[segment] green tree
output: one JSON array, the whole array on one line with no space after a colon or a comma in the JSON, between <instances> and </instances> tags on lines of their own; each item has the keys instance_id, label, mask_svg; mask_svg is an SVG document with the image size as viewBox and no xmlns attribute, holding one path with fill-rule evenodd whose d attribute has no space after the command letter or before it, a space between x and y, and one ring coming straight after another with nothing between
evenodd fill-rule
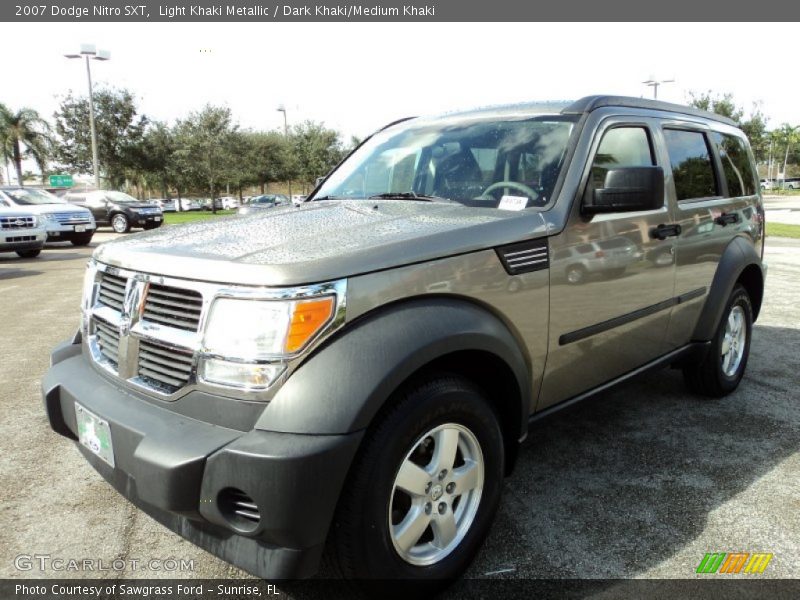
<instances>
[{"instance_id":1,"label":"green tree","mask_svg":"<svg viewBox=\"0 0 800 600\"><path fill-rule=\"evenodd\" d=\"M216 213L216 207L213 201L219 185L234 178L235 144L237 136L238 126L233 122L230 109L207 105L201 111L190 113L187 119L178 122L175 127L176 147L174 154L177 168L181 170L195 181L204 183L204 188L209 192L212 199L212 208Z\"/></svg>"},{"instance_id":2,"label":"green tree","mask_svg":"<svg viewBox=\"0 0 800 600\"><path fill-rule=\"evenodd\" d=\"M148 121L147 117L139 114L134 94L128 89L96 89L94 93L95 117L98 155L101 172L112 187L120 187L133 171L137 173L137 148L141 144ZM89 103L87 97L76 96L69 92L54 115L56 132L60 140L55 156L56 160L65 167L80 173L90 173L92 168L91 135L89 125Z\"/></svg>"},{"instance_id":3,"label":"green tree","mask_svg":"<svg viewBox=\"0 0 800 600\"><path fill-rule=\"evenodd\" d=\"M50 155L51 142L49 132L49 125L35 110L28 108L23 108L15 112L0 103L0 143L4 160L10 160L14 165L20 186L24 181L22 167L23 158L30 157L35 161L41 173L43 180L47 169L47 162Z\"/></svg>"},{"instance_id":4,"label":"green tree","mask_svg":"<svg viewBox=\"0 0 800 600\"><path fill-rule=\"evenodd\" d=\"M311 121L306 121L293 128L291 139L293 150L292 163L290 168L298 178L306 184L313 184L316 178L326 175L344 156L340 135L337 131L324 127L324 124Z\"/></svg>"},{"instance_id":5,"label":"green tree","mask_svg":"<svg viewBox=\"0 0 800 600\"><path fill-rule=\"evenodd\" d=\"M763 162L768 159L769 147L769 137L767 133L767 119L758 104L754 104L746 119L744 109L735 103L731 93L717 94L710 91L700 93L690 92L690 105L697 108L715 113L732 119L743 131L747 135L757 162Z\"/></svg>"},{"instance_id":6,"label":"green tree","mask_svg":"<svg viewBox=\"0 0 800 600\"><path fill-rule=\"evenodd\" d=\"M265 192L266 184L289 179L292 175L290 165L294 162L291 155L292 147L283 134L274 132L248 132L249 140L248 149L249 153L247 158L252 175L252 181L259 186L261 193Z\"/></svg>"}]
</instances>

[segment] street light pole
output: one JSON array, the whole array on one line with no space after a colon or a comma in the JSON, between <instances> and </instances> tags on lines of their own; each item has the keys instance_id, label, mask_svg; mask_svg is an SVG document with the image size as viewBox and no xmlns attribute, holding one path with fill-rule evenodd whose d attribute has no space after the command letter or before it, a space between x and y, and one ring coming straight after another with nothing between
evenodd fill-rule
<instances>
[{"instance_id":1,"label":"street light pole","mask_svg":"<svg viewBox=\"0 0 800 600\"><path fill-rule=\"evenodd\" d=\"M277 111L283 113L284 121L284 130L285 138L288 143L289 137L288 126L287 111L285 105L282 103L277 106ZM290 203L292 200L292 192L291 179L287 182L289 199Z\"/></svg>"},{"instance_id":2,"label":"street light pole","mask_svg":"<svg viewBox=\"0 0 800 600\"><path fill-rule=\"evenodd\" d=\"M657 80L652 77L650 79L643 82L642 83L650 87L653 87L654 95L654 99L658 99L658 87L665 83L671 83L675 81L674 79L668 80Z\"/></svg>"},{"instance_id":3,"label":"street light pole","mask_svg":"<svg viewBox=\"0 0 800 600\"><path fill-rule=\"evenodd\" d=\"M94 45L90 44L82 44L80 54L68 54L63 56L70 59L77 58L84 58L86 67L89 97L89 105L90 127L92 155L94 184L96 188L100 188L99 165L95 121L95 117L93 93L93 87L89 60L105 61L110 60L110 52L102 50L98 51Z\"/></svg>"}]
</instances>

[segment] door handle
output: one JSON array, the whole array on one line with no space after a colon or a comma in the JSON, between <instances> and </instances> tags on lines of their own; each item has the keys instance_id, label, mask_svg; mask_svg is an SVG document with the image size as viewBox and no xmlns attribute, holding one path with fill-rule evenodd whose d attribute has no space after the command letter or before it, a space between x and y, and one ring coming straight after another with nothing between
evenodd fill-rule
<instances>
[{"instance_id":1,"label":"door handle","mask_svg":"<svg viewBox=\"0 0 800 600\"><path fill-rule=\"evenodd\" d=\"M678 224L661 224L651 229L650 233L653 238L660 240L664 240L670 237L676 237L680 235L682 230L681 226Z\"/></svg>"},{"instance_id":2,"label":"door handle","mask_svg":"<svg viewBox=\"0 0 800 600\"><path fill-rule=\"evenodd\" d=\"M723 213L714 220L714 222L724 227L730 224L738 223L740 220L739 213Z\"/></svg>"}]
</instances>

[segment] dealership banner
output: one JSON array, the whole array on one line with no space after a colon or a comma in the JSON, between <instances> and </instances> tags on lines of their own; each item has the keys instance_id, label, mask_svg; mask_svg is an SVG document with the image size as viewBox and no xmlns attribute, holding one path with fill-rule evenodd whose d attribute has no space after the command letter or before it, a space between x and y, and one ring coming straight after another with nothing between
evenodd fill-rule
<instances>
[{"instance_id":1,"label":"dealership banner","mask_svg":"<svg viewBox=\"0 0 800 600\"><path fill-rule=\"evenodd\" d=\"M394 22L562 21L772 21L779 17L782 22L799 20L800 4L777 0L761 0L757 3L674 0L667 2L643 2L639 0L580 0L576 2L555 2L540 0L393 0L389 1L301 0L282 1L254 0L130 0L126 3L113 0L4 0L0 5L0 21L23 22L235 22L327 22ZM590 39L564 40L586 45L587 51L602 50L603 30L598 27L597 34ZM654 39L652 44L688 43L683 39ZM536 37L533 31L531 35L532 52L536 51ZM631 48L637 52L647 52L647 48ZM482 44L492 43L492 39L481 39ZM710 37L706 42L714 44L716 38ZM703 42L697 39L698 53ZM725 31L716 31L718 35L724 36ZM502 45L502 39L493 41Z\"/></svg>"}]
</instances>

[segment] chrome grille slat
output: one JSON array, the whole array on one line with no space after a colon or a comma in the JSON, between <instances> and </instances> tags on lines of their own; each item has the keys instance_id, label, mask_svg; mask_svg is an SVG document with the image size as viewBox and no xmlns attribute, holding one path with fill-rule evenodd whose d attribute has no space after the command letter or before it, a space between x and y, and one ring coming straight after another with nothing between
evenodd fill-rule
<instances>
[{"instance_id":1,"label":"chrome grille slat","mask_svg":"<svg viewBox=\"0 0 800 600\"><path fill-rule=\"evenodd\" d=\"M191 376L192 369L193 355L189 350L185 351L168 348L143 339L140 343L138 361L138 371L140 376L151 379L161 386L177 389L186 384Z\"/></svg>"},{"instance_id":2,"label":"chrome grille slat","mask_svg":"<svg viewBox=\"0 0 800 600\"><path fill-rule=\"evenodd\" d=\"M99 286L98 299L100 303L121 312L124 304L124 295L128 279L107 273L102 273Z\"/></svg>"},{"instance_id":3,"label":"chrome grille slat","mask_svg":"<svg viewBox=\"0 0 800 600\"><path fill-rule=\"evenodd\" d=\"M202 307L202 295L194 290L184 289L156 284L151 284L148 288L142 320L149 321L188 331L198 331Z\"/></svg>"},{"instance_id":4,"label":"chrome grille slat","mask_svg":"<svg viewBox=\"0 0 800 600\"><path fill-rule=\"evenodd\" d=\"M29 228L33 228L35 220L33 216L2 216L0 219L0 229L7 230L16 230Z\"/></svg>"},{"instance_id":5,"label":"chrome grille slat","mask_svg":"<svg viewBox=\"0 0 800 600\"><path fill-rule=\"evenodd\" d=\"M112 363L115 368L118 366L119 354L119 342L120 340L119 333L115 328L100 320L95 320L95 333L99 349L101 353L108 361Z\"/></svg>"}]
</instances>

